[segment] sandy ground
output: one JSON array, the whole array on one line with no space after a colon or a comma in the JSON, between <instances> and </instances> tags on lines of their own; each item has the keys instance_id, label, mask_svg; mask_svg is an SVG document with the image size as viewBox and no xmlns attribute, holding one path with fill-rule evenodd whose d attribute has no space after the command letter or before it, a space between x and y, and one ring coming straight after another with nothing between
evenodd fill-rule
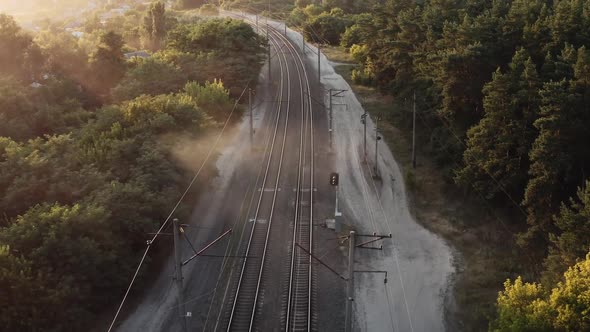
<instances>
[{"instance_id":1,"label":"sandy ground","mask_svg":"<svg viewBox=\"0 0 590 332\"><path fill-rule=\"evenodd\" d=\"M344 221L352 226L360 233L392 234L392 239L383 240L383 250L357 249L355 270L382 270L388 272L388 283L384 285L382 274L356 273L354 314L355 331L445 331L444 308L445 296L449 296L451 276L454 271L451 249L443 240L416 223L410 213L401 170L390 150L383 140L379 141L378 170L382 180L373 179L375 132L373 121L369 119L367 123L367 154L368 164L363 163L363 128L360 119L364 111L347 82L334 71L332 64L322 53L320 59L321 79L325 89L347 90L342 96L333 98L334 147L336 168L340 175L340 198ZM307 45L308 62L317 73L317 55L315 47ZM297 31L288 30L289 38L301 44L301 36ZM326 90L324 104L329 105L328 94Z\"/></svg>"}]
</instances>

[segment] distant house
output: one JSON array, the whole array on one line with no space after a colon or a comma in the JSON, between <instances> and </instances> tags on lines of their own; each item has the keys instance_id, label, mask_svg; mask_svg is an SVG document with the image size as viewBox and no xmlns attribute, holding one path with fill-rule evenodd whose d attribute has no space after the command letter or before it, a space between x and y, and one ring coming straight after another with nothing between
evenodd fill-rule
<instances>
[{"instance_id":1,"label":"distant house","mask_svg":"<svg viewBox=\"0 0 590 332\"><path fill-rule=\"evenodd\" d=\"M137 57L142 58L149 58L151 55L145 51L135 51L137 52L133 52L125 53L124 55L126 59L129 59Z\"/></svg>"},{"instance_id":2,"label":"distant house","mask_svg":"<svg viewBox=\"0 0 590 332\"><path fill-rule=\"evenodd\" d=\"M83 37L84 33L85 32L79 31L72 31L71 33L74 37L79 38Z\"/></svg>"}]
</instances>

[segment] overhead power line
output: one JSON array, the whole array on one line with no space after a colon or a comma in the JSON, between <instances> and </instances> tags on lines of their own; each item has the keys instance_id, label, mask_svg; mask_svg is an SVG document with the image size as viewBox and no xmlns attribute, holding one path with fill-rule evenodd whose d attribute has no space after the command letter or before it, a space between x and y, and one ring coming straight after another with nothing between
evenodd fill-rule
<instances>
[{"instance_id":1,"label":"overhead power line","mask_svg":"<svg viewBox=\"0 0 590 332\"><path fill-rule=\"evenodd\" d=\"M251 81L248 81L240 96L235 102L233 107L215 141L209 150L204 160L185 190L167 217L153 237L152 239L147 241L147 245L142 257L137 267L129 285L122 300L110 325L107 332L111 332L124 304L142 266L153 243L167 225L179 206L186 196L209 160L213 152L217 147L222 137L239 102L243 96Z\"/></svg>"}]
</instances>

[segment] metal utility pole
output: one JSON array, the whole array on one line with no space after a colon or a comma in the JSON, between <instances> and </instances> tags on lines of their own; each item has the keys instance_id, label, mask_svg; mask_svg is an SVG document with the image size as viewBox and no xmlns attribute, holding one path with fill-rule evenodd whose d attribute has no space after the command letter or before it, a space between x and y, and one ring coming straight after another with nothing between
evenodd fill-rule
<instances>
[{"instance_id":1,"label":"metal utility pole","mask_svg":"<svg viewBox=\"0 0 590 332\"><path fill-rule=\"evenodd\" d=\"M354 271L354 251L356 247L363 249L383 250L383 246L376 247L372 244L385 239L392 239L392 234L384 235L380 235L375 233L371 234L357 234L353 231L351 231L349 237L349 256L348 271L349 277L348 277L346 309L345 332L352 332L352 306L354 299L354 273L381 273L385 275L384 283L387 283L387 271L370 271L364 270ZM356 237L360 237L369 238L369 240L365 240L358 244L356 244Z\"/></svg>"},{"instance_id":2,"label":"metal utility pole","mask_svg":"<svg viewBox=\"0 0 590 332\"><path fill-rule=\"evenodd\" d=\"M268 59L269 61L268 66L268 70L269 84L273 83L272 82L271 71L271 46L269 36L269 26L267 22L266 33L266 35L268 43ZM270 8L270 3L269 5L269 10Z\"/></svg>"},{"instance_id":3,"label":"metal utility pole","mask_svg":"<svg viewBox=\"0 0 590 332\"><path fill-rule=\"evenodd\" d=\"M376 177L377 176L378 172L378 141L382 138L379 136L378 127L378 123L380 119L380 118L378 115L375 119L375 163L374 167Z\"/></svg>"},{"instance_id":4,"label":"metal utility pole","mask_svg":"<svg viewBox=\"0 0 590 332\"><path fill-rule=\"evenodd\" d=\"M256 19L256 30L257 34L259 31L258 20L258 16L257 14L255 15Z\"/></svg>"},{"instance_id":5,"label":"metal utility pole","mask_svg":"<svg viewBox=\"0 0 590 332\"><path fill-rule=\"evenodd\" d=\"M288 24L284 23L284 35L287 36L287 25Z\"/></svg>"},{"instance_id":6,"label":"metal utility pole","mask_svg":"<svg viewBox=\"0 0 590 332\"><path fill-rule=\"evenodd\" d=\"M332 98L335 97L341 97L341 94L347 91L348 90L329 89L329 134L330 148L332 148L333 144L333 134L334 130L333 123L333 102Z\"/></svg>"},{"instance_id":7,"label":"metal utility pole","mask_svg":"<svg viewBox=\"0 0 590 332\"><path fill-rule=\"evenodd\" d=\"M320 61L320 55L321 53L320 46L318 43L317 49L317 53L318 59L317 57L318 63L318 83L321 83L321 78Z\"/></svg>"},{"instance_id":8,"label":"metal utility pole","mask_svg":"<svg viewBox=\"0 0 590 332\"><path fill-rule=\"evenodd\" d=\"M365 112L363 115L364 135L364 158L365 164L367 161L367 113L365 110Z\"/></svg>"},{"instance_id":9,"label":"metal utility pole","mask_svg":"<svg viewBox=\"0 0 590 332\"><path fill-rule=\"evenodd\" d=\"M330 148L332 148L333 144L333 112L332 93L332 89L329 89L329 136L330 134L329 138Z\"/></svg>"},{"instance_id":10,"label":"metal utility pole","mask_svg":"<svg viewBox=\"0 0 590 332\"><path fill-rule=\"evenodd\" d=\"M413 121L412 142L412 166L415 170L416 166L416 154L415 150L416 140L416 95L414 90L413 99Z\"/></svg>"},{"instance_id":11,"label":"metal utility pole","mask_svg":"<svg viewBox=\"0 0 590 332\"><path fill-rule=\"evenodd\" d=\"M302 50L304 55L306 52L305 47L306 49L305 44L305 39L303 31L301 34L302 38Z\"/></svg>"},{"instance_id":12,"label":"metal utility pole","mask_svg":"<svg viewBox=\"0 0 590 332\"><path fill-rule=\"evenodd\" d=\"M337 217L341 217L342 215L342 214L339 210L339 185L336 185L335 188L335 212L334 216Z\"/></svg>"},{"instance_id":13,"label":"metal utility pole","mask_svg":"<svg viewBox=\"0 0 590 332\"><path fill-rule=\"evenodd\" d=\"M252 101L251 97L252 93L252 89L250 88L249 87L248 94L249 107L250 127L250 141L252 146L253 144L253 133L254 135L253 126L253 116Z\"/></svg>"},{"instance_id":14,"label":"metal utility pole","mask_svg":"<svg viewBox=\"0 0 590 332\"><path fill-rule=\"evenodd\" d=\"M187 314L184 307L183 288L182 263L180 257L180 247L179 243L180 239L178 218L173 218L173 228L174 248L175 272L175 279L177 287L178 294L177 298L178 304L178 309L179 315L182 320L182 326L183 332L188 332Z\"/></svg>"},{"instance_id":15,"label":"metal utility pole","mask_svg":"<svg viewBox=\"0 0 590 332\"><path fill-rule=\"evenodd\" d=\"M345 328L345 332L352 332L352 303L354 299L354 261L355 239L355 231L350 231L349 240L349 246L348 269L348 275L347 294L346 305Z\"/></svg>"}]
</instances>

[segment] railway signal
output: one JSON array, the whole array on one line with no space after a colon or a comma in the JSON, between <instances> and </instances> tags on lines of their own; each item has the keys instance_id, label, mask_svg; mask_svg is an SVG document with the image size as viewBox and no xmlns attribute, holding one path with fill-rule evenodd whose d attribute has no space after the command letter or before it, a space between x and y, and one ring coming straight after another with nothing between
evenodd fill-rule
<instances>
[{"instance_id":1,"label":"railway signal","mask_svg":"<svg viewBox=\"0 0 590 332\"><path fill-rule=\"evenodd\" d=\"M340 211L339 213L338 207L338 203L339 183L339 174L333 171L330 175L330 183L334 188L335 186L335 217L338 217L342 215Z\"/></svg>"},{"instance_id":2,"label":"railway signal","mask_svg":"<svg viewBox=\"0 0 590 332\"><path fill-rule=\"evenodd\" d=\"M330 184L333 186L338 186L339 182L339 174L335 172L332 172L330 176Z\"/></svg>"}]
</instances>

